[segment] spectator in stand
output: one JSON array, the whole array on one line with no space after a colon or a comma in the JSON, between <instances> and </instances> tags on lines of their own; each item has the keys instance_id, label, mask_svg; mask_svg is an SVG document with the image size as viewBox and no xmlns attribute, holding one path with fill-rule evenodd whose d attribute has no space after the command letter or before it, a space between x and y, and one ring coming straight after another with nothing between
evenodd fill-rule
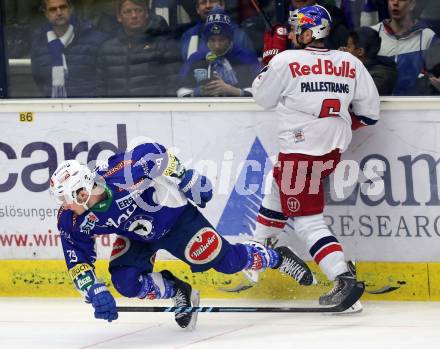
<instances>
[{"instance_id":1,"label":"spectator in stand","mask_svg":"<svg viewBox=\"0 0 440 349\"><path fill-rule=\"evenodd\" d=\"M325 7L330 14L332 21L332 27L329 35L325 41L326 48L331 49L337 49L342 46L346 44L348 38L349 30L347 29L345 19L342 10L335 6L329 1L320 1L319 4ZM317 0L291 0L291 11L318 4ZM292 30L289 36L290 41L294 39L294 35Z\"/></svg>"},{"instance_id":2,"label":"spectator in stand","mask_svg":"<svg viewBox=\"0 0 440 349\"><path fill-rule=\"evenodd\" d=\"M201 50L207 50L207 45L205 39L201 36L208 13L215 7L225 8L224 0L195 0L196 6L196 10L200 18L198 22L195 25L184 32L181 39L181 57L185 62L194 52ZM231 25L233 32L233 41L235 45L253 51L254 49L252 42L246 34L246 33L239 28L237 24L231 23Z\"/></svg>"},{"instance_id":3,"label":"spectator in stand","mask_svg":"<svg viewBox=\"0 0 440 349\"><path fill-rule=\"evenodd\" d=\"M175 96L176 85L179 74L179 68L182 64L180 59L178 41L168 40L168 26L166 22L161 16L149 14L145 0L118 0L117 19L121 25L115 37L111 38L102 45L98 58L98 92L100 96L113 97L152 97Z\"/></svg>"},{"instance_id":4,"label":"spectator in stand","mask_svg":"<svg viewBox=\"0 0 440 349\"><path fill-rule=\"evenodd\" d=\"M73 7L70 0L43 0L42 5L48 24L41 28L35 35L32 41L31 58L33 77L43 96L56 98L73 97L92 97L96 96L97 51L105 39L105 35L94 28L90 22L78 20L73 14Z\"/></svg>"},{"instance_id":5,"label":"spectator in stand","mask_svg":"<svg viewBox=\"0 0 440 349\"><path fill-rule=\"evenodd\" d=\"M377 32L371 28L367 27L361 27L350 32L346 47L341 47L340 50L349 52L362 61L362 62L372 77L380 95L391 95L397 80L397 72L396 63L388 57L378 57L377 54L379 51L381 44L381 39Z\"/></svg>"},{"instance_id":6,"label":"spectator in stand","mask_svg":"<svg viewBox=\"0 0 440 349\"><path fill-rule=\"evenodd\" d=\"M214 97L225 96L252 96L251 91L251 86L253 80L260 70L260 65L257 57L254 52L235 44L233 40L234 32L230 17L221 7L215 7L208 15L202 33L202 37L207 43L208 50L200 49L190 57L182 68L181 72L184 87L179 89L178 94L179 97L190 96L216 96Z\"/></svg>"},{"instance_id":7,"label":"spectator in stand","mask_svg":"<svg viewBox=\"0 0 440 349\"><path fill-rule=\"evenodd\" d=\"M429 70L440 61L439 50L439 39L434 32L422 22L418 22L413 16L412 12L416 4L416 0L388 0L388 6L391 19L382 21L371 28L378 32L382 40L381 47L378 55L384 57L389 57L397 62L398 80L393 92L394 95L415 95L417 92L416 82L419 75Z\"/></svg>"}]
</instances>

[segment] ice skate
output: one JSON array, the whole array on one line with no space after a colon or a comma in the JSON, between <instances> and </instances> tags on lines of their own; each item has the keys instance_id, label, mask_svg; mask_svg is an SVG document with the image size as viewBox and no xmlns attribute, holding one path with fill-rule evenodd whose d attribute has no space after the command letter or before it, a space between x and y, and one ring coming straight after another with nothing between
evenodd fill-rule
<instances>
[{"instance_id":1,"label":"ice skate","mask_svg":"<svg viewBox=\"0 0 440 349\"><path fill-rule=\"evenodd\" d=\"M335 305L339 304L350 294L352 290L355 286L357 281L355 276L350 272L346 272L336 277L333 289L319 298L319 305Z\"/></svg>"},{"instance_id":2,"label":"ice skate","mask_svg":"<svg viewBox=\"0 0 440 349\"><path fill-rule=\"evenodd\" d=\"M175 308L176 307L195 307L199 306L200 296L198 290L193 290L190 284L183 281L175 277L172 273L167 270L165 270L160 273L168 280L173 281L176 292L175 296L173 298ZM196 325L198 312L193 313L175 313L175 320L180 327L189 330L193 330Z\"/></svg>"},{"instance_id":3,"label":"ice skate","mask_svg":"<svg viewBox=\"0 0 440 349\"><path fill-rule=\"evenodd\" d=\"M277 269L281 272L290 276L300 284L304 286L308 286L312 284L314 280L313 274L305 262L300 259L291 249L285 246L275 248L275 250L280 255L280 261L278 265L273 269Z\"/></svg>"},{"instance_id":4,"label":"ice skate","mask_svg":"<svg viewBox=\"0 0 440 349\"><path fill-rule=\"evenodd\" d=\"M363 307L360 301L359 300L346 310L339 314L347 314L358 313L362 312L363 308ZM355 263L352 261L348 261L347 264L349 270L355 277L356 278L357 277Z\"/></svg>"}]
</instances>

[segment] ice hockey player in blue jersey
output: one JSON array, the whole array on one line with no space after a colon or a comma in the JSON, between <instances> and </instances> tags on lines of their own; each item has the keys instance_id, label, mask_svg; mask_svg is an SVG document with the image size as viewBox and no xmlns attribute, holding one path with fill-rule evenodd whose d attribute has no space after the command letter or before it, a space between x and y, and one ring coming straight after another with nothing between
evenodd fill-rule
<instances>
[{"instance_id":1,"label":"ice hockey player in blue jersey","mask_svg":"<svg viewBox=\"0 0 440 349\"><path fill-rule=\"evenodd\" d=\"M111 321L118 318L115 301L105 284L99 281L93 269L96 259L95 236L103 234L117 234L110 259L109 270L114 287L122 296L152 299L174 299L174 306L181 307L198 306L200 294L187 283L177 278L169 271L153 272L154 255L158 250L164 249L189 265L193 272L201 272L212 268L221 273L230 274L243 270L261 270L272 268L289 275L302 285L311 285L313 277L307 265L287 247L281 247L274 250L254 242L231 244L220 235L204 217L196 206L203 208L212 197L212 187L208 178L191 169L186 169L179 159L158 143L144 143L125 153L112 155L105 166L101 166L93 171L76 160L68 160L61 163L51 177L50 193L61 206L58 218L58 226L68 270L74 284L78 290L93 307L96 318ZM175 320L180 327L192 329L195 325L197 313L175 313Z\"/></svg>"}]
</instances>

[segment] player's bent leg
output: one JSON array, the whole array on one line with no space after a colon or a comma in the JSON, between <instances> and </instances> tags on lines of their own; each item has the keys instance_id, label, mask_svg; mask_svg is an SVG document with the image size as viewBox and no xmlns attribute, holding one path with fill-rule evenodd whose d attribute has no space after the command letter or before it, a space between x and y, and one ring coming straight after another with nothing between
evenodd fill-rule
<instances>
[{"instance_id":1,"label":"player's bent leg","mask_svg":"<svg viewBox=\"0 0 440 349\"><path fill-rule=\"evenodd\" d=\"M141 275L141 272L138 268L126 266L121 266L119 267L114 267L110 269L111 277L112 282L115 288L121 295L125 297L132 298L137 297L141 289L142 285L139 279Z\"/></svg>"},{"instance_id":2,"label":"player's bent leg","mask_svg":"<svg viewBox=\"0 0 440 349\"><path fill-rule=\"evenodd\" d=\"M177 278L170 272L166 270L159 273L155 272L144 275L137 267L115 267L111 269L112 281L117 291L123 296L132 298L134 297L142 299L168 299L172 298L176 307L190 307L199 305L199 295L198 291L192 289L191 285ZM194 329L197 318L197 313L176 313L175 318L178 325L182 328Z\"/></svg>"},{"instance_id":3,"label":"player's bent leg","mask_svg":"<svg viewBox=\"0 0 440 349\"><path fill-rule=\"evenodd\" d=\"M283 230L287 219L281 212L281 206L278 197L273 197L273 195L266 195L264 198L259 210L256 221L256 227L253 235L253 241L259 242L266 247L274 249L278 241L278 236ZM259 271L247 269L243 269L243 273L248 280L253 284L257 283L259 280ZM273 180L273 185L277 185Z\"/></svg>"}]
</instances>

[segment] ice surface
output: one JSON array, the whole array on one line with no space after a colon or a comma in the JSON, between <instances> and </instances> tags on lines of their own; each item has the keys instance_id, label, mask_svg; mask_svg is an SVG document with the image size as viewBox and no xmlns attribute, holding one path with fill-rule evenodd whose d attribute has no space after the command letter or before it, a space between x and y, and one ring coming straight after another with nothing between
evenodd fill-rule
<instances>
[{"instance_id":1,"label":"ice surface","mask_svg":"<svg viewBox=\"0 0 440 349\"><path fill-rule=\"evenodd\" d=\"M91 306L78 299L52 299L0 298L0 349L79 349L94 348L98 349L181 348L235 349L262 348L278 349L282 348L309 349L356 349L360 348L377 349L417 349L440 348L440 302L364 302L364 310L361 314L341 315L307 314L284 314L262 313L256 314L200 313L196 331L188 332L178 328L173 319L173 314L163 313L121 313L118 320L112 323L94 319ZM273 303L257 301L203 300L201 305L246 306L296 306L301 305L285 302ZM119 305L168 305L147 300L142 303L118 299Z\"/></svg>"}]
</instances>

